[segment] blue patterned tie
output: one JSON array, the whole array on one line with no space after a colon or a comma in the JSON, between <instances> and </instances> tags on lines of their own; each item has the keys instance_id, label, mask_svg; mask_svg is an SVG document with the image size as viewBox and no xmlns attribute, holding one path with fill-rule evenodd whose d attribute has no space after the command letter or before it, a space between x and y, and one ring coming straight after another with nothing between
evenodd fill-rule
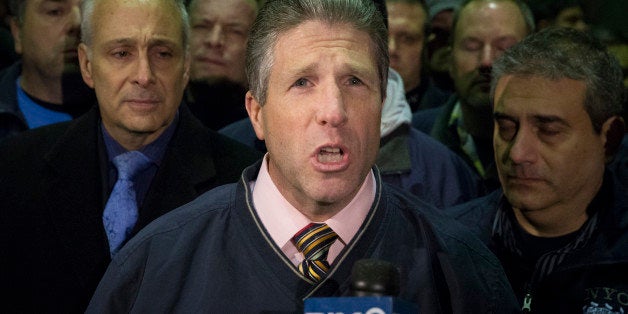
<instances>
[{"instance_id":1,"label":"blue patterned tie","mask_svg":"<svg viewBox=\"0 0 628 314\"><path fill-rule=\"evenodd\" d=\"M337 234L326 224L316 223L310 223L296 234L293 238L293 240L298 250L303 253L305 259L298 266L299 271L306 277L317 282L321 280L326 274L330 266L327 260L328 251L333 242L338 238Z\"/></svg>"},{"instance_id":2,"label":"blue patterned tie","mask_svg":"<svg viewBox=\"0 0 628 314\"><path fill-rule=\"evenodd\" d=\"M131 232L137 220L138 214L136 195L134 188L134 179L137 174L148 167L152 162L140 152L136 151L129 151L113 158L113 162L118 172L118 177L104 210L103 217L103 223L108 237L111 256L115 255Z\"/></svg>"}]
</instances>

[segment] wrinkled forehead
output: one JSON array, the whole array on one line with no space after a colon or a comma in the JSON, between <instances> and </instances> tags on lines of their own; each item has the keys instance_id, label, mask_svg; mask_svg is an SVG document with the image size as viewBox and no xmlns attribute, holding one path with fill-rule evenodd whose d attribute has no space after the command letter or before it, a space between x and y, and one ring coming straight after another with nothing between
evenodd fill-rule
<instances>
[{"instance_id":1,"label":"wrinkled forehead","mask_svg":"<svg viewBox=\"0 0 628 314\"><path fill-rule=\"evenodd\" d=\"M232 10L237 9L252 10L257 14L259 7L255 0L188 0L189 5L188 6L190 14L194 14L197 10L208 9L206 8L212 9L223 10Z\"/></svg>"},{"instance_id":2,"label":"wrinkled forehead","mask_svg":"<svg viewBox=\"0 0 628 314\"><path fill-rule=\"evenodd\" d=\"M331 23L324 21L314 19L303 22L293 27L278 34L277 38L274 44L273 51L275 57L282 55L283 57L290 58L289 62L298 62L306 56L304 54L299 59L299 55L295 55L295 51L300 47L302 51L309 52L315 49L318 51L341 51L347 53L350 57L348 62L357 64L361 63L365 66L377 68L377 58L375 52L375 44L373 40L367 32L357 29L349 23ZM368 60L365 60L364 56L368 56Z\"/></svg>"},{"instance_id":3,"label":"wrinkled forehead","mask_svg":"<svg viewBox=\"0 0 628 314\"><path fill-rule=\"evenodd\" d=\"M170 41L176 43L182 43L182 28L183 30L182 20L177 14L179 12L174 1L158 0L101 0L96 2L92 18L94 31L94 39L98 41L110 41L120 39L125 39L134 38L139 41L147 41L151 40Z\"/></svg>"},{"instance_id":4,"label":"wrinkled forehead","mask_svg":"<svg viewBox=\"0 0 628 314\"><path fill-rule=\"evenodd\" d=\"M532 75L518 75L508 74L498 79L495 89L494 112L501 111L515 112L540 115L551 115L561 117L567 120L581 118L580 115L584 115L588 118L584 105L586 94L586 84L584 81L565 78L561 78L555 79L542 76Z\"/></svg>"},{"instance_id":5,"label":"wrinkled forehead","mask_svg":"<svg viewBox=\"0 0 628 314\"><path fill-rule=\"evenodd\" d=\"M27 12L39 12L37 11L45 12L45 9L49 9L48 11L58 8L63 7L80 6L82 0L17 0L11 10L15 10L18 12L10 12L21 18Z\"/></svg>"}]
</instances>

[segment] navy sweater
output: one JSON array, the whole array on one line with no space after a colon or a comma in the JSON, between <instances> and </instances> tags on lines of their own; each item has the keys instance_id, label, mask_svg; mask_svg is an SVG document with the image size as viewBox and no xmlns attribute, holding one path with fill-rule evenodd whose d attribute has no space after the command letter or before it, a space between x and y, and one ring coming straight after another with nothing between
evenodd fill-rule
<instances>
[{"instance_id":1,"label":"navy sweater","mask_svg":"<svg viewBox=\"0 0 628 314\"><path fill-rule=\"evenodd\" d=\"M382 182L376 168L377 194L369 213L358 232L332 264L328 277L316 284L304 278L274 243L256 215L251 200L252 195L248 183L258 172L260 163L245 170L240 183L223 186L206 193L192 202L160 218L133 238L115 257L90 304L87 313L251 313L303 312L303 299L315 296L340 296L349 294L351 270L355 261L365 258L372 258L391 262L399 267L401 275L401 287L399 297L418 304L422 313L510 313L516 311L516 301L497 259L476 238L432 207L408 194Z\"/></svg>"}]
</instances>

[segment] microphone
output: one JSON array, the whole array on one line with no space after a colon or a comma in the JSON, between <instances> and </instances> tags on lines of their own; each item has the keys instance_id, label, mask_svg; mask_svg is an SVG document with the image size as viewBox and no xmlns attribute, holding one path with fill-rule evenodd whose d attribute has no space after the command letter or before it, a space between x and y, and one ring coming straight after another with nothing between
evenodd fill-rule
<instances>
[{"instance_id":1,"label":"microphone","mask_svg":"<svg viewBox=\"0 0 628 314\"><path fill-rule=\"evenodd\" d=\"M396 296L399 292L399 279L400 275L398 269L391 263L384 261L372 259L363 259L357 261L354 265L351 276L351 295L359 297L372 296Z\"/></svg>"},{"instance_id":2,"label":"microphone","mask_svg":"<svg viewBox=\"0 0 628 314\"><path fill-rule=\"evenodd\" d=\"M304 313L307 314L326 314L330 313L339 314L393 314L418 313L418 305L396 298L399 293L400 287L399 281L400 276L399 271L393 264L385 261L373 259L363 259L358 261L354 264L351 275L350 297L319 297L306 299Z\"/></svg>"}]
</instances>

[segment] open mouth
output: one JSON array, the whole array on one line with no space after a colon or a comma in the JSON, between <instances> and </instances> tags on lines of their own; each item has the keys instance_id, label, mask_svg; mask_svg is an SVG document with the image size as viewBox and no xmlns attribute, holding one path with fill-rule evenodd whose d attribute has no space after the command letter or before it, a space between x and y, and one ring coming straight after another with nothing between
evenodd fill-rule
<instances>
[{"instance_id":1,"label":"open mouth","mask_svg":"<svg viewBox=\"0 0 628 314\"><path fill-rule=\"evenodd\" d=\"M342 149L338 148L328 147L323 147L319 152L317 156L317 160L321 163L332 163L341 162L343 159L344 153Z\"/></svg>"}]
</instances>

